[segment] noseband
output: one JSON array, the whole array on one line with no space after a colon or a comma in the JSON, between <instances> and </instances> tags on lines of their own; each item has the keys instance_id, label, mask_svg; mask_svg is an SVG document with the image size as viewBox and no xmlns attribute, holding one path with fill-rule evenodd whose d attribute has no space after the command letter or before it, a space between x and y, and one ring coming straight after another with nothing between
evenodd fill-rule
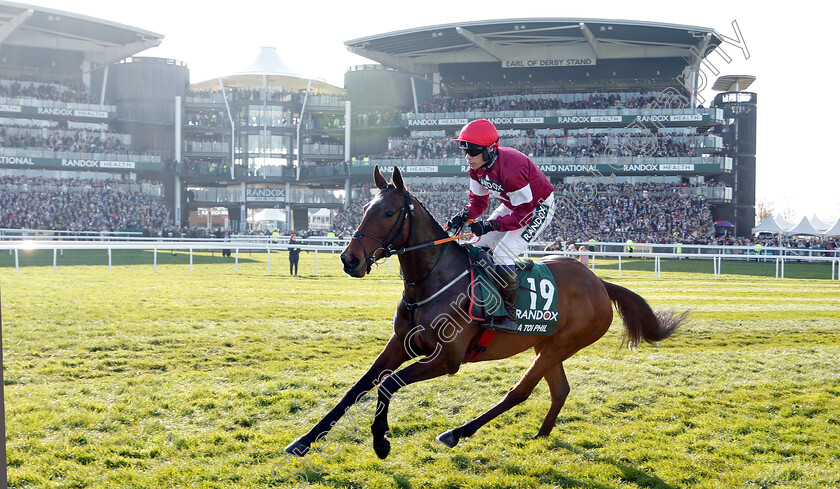
<instances>
[{"instance_id":1,"label":"noseband","mask_svg":"<svg viewBox=\"0 0 840 489\"><path fill-rule=\"evenodd\" d=\"M375 258L376 252L380 249L384 250L381 258L387 258L397 253L394 247L396 240L399 236L404 224L408 219L409 227L409 238L404 240L404 244L410 241L413 236L414 228L414 206L411 202L411 195L407 192L399 190L394 185L389 185L380 191L380 195L385 192L396 192L403 196L404 200L398 219L385 239L382 239L363 232L358 228L354 233L351 238L359 240L367 265L367 272L370 272L377 259ZM381 246L368 255L364 245L361 241L361 237L365 237L378 242Z\"/></svg>"}]
</instances>

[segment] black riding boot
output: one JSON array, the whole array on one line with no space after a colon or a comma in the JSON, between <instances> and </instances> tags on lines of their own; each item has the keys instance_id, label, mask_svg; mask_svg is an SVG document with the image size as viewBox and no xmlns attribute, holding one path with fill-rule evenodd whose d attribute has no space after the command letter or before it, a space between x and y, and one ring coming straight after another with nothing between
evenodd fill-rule
<instances>
[{"instance_id":1,"label":"black riding boot","mask_svg":"<svg viewBox=\"0 0 840 489\"><path fill-rule=\"evenodd\" d=\"M498 330L503 331L514 332L518 330L518 325L516 321L516 302L519 286L515 266L509 265L496 265L497 280L499 281L499 288L507 315L505 316L496 316L492 318L492 326Z\"/></svg>"}]
</instances>

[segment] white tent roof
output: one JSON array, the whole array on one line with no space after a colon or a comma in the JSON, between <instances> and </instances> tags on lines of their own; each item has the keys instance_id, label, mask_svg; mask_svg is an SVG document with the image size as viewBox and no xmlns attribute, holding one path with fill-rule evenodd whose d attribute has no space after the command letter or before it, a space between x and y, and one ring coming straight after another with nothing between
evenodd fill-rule
<instances>
[{"instance_id":1,"label":"white tent roof","mask_svg":"<svg viewBox=\"0 0 840 489\"><path fill-rule=\"evenodd\" d=\"M330 84L322 78L312 78L297 74L282 61L274 47L263 47L254 62L242 70L232 75L222 77L226 87L235 87L252 89L261 88L264 84L271 90L283 89L288 90L304 90L311 84L311 88L314 93L324 94L345 95L345 89ZM194 90L219 90L218 77L203 81L191 84L190 88Z\"/></svg>"},{"instance_id":2,"label":"white tent roof","mask_svg":"<svg viewBox=\"0 0 840 489\"><path fill-rule=\"evenodd\" d=\"M786 235L792 236L801 235L822 236L822 233L815 228L810 222L807 217L803 217L801 221L793 228L787 231Z\"/></svg>"},{"instance_id":3,"label":"white tent roof","mask_svg":"<svg viewBox=\"0 0 840 489\"><path fill-rule=\"evenodd\" d=\"M794 227L794 223L790 221L788 221L782 217L780 216L775 216L776 221L783 229L788 230Z\"/></svg>"},{"instance_id":4,"label":"white tent roof","mask_svg":"<svg viewBox=\"0 0 840 489\"><path fill-rule=\"evenodd\" d=\"M316 216L319 217L330 217L331 213L329 208L320 208L318 209L309 209L309 216L312 217Z\"/></svg>"},{"instance_id":5,"label":"white tent roof","mask_svg":"<svg viewBox=\"0 0 840 489\"><path fill-rule=\"evenodd\" d=\"M268 209L263 209L253 214L251 218L247 219L251 222L270 221L286 221L286 215L285 211L278 209L270 208L266 208Z\"/></svg>"},{"instance_id":6,"label":"white tent roof","mask_svg":"<svg viewBox=\"0 0 840 489\"><path fill-rule=\"evenodd\" d=\"M760 224L752 229L752 234L755 234L761 232L779 234L786 234L786 229L782 227L779 223L777 218L773 214L769 214Z\"/></svg>"},{"instance_id":7,"label":"white tent roof","mask_svg":"<svg viewBox=\"0 0 840 489\"><path fill-rule=\"evenodd\" d=\"M831 237L840 236L840 219L838 219L826 232L825 230L824 237L827 237L825 238Z\"/></svg>"},{"instance_id":8,"label":"white tent roof","mask_svg":"<svg viewBox=\"0 0 840 489\"><path fill-rule=\"evenodd\" d=\"M287 66L280 58L274 47L262 47L256 59L246 68L235 74L240 75L257 75L302 77Z\"/></svg>"},{"instance_id":9,"label":"white tent roof","mask_svg":"<svg viewBox=\"0 0 840 489\"><path fill-rule=\"evenodd\" d=\"M819 218L815 213L810 219L811 224L819 231L825 231L831 227L831 225L826 223Z\"/></svg>"}]
</instances>

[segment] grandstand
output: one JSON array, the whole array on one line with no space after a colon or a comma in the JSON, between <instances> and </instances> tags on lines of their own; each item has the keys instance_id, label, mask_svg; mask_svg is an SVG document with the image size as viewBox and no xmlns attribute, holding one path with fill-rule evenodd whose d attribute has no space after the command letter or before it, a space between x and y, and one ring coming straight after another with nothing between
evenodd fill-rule
<instances>
[{"instance_id":1,"label":"grandstand","mask_svg":"<svg viewBox=\"0 0 840 489\"><path fill-rule=\"evenodd\" d=\"M354 130L351 151L357 157L351 174L365 175L368 165L400 165L410 184L466 182L465 167L448 141L466 121L487 117L500 129L502 143L528 154L556 184L668 184L705 199L715 219L726 219L736 224L736 232L747 235L754 222L755 189L755 94L740 93L750 85L741 77L739 85L719 88L724 92L707 108L699 104L700 81L693 75L704 58L725 41L712 29L647 22L591 19L504 19L423 27L346 41L349 50L379 63L348 71L344 82L357 114L398 114L399 122L390 122L390 131L364 123ZM734 130L735 111L750 119ZM586 206L586 201L575 202L572 195L565 200L571 208ZM739 109L749 95L751 110Z\"/></svg>"},{"instance_id":2,"label":"grandstand","mask_svg":"<svg viewBox=\"0 0 840 489\"><path fill-rule=\"evenodd\" d=\"M326 209L337 232L353 228L355 202L368 200L373 164L388 170L398 164L409 182L441 214L466 200L466 166L451 139L465 122L478 118L491 119L500 130L503 143L531 156L558 189L568 215L580 217L578 229L559 222L551 238L583 239L591 236L686 240L712 232L712 220L732 221L738 234L748 235L755 222L755 93L746 92L749 76L720 81L720 95L705 108L699 102L698 65L725 40L713 29L646 22L587 19L508 19L422 27L346 41L346 48L376 63L349 68L343 88L288 69L274 48L262 48L254 62L242 70L219 79L192 81L184 61L136 56L161 42L163 35L76 14L0 1L0 50L3 68L0 84L0 178L74 190L62 180L104 180L115 193L130 183L153 205L165 208L165 222L145 231L159 234L162 228L224 227L246 231L249 217L262 208L280 209L286 231L307 230L316 211ZM661 215L642 215L634 225L614 209L631 207L663 214L661 199L670 199L669 209L690 201L692 227L677 229ZM146 223L158 222L160 214L156 207L152 217L137 216ZM606 215L604 222L584 223ZM588 208L599 201L598 214Z\"/></svg>"}]
</instances>

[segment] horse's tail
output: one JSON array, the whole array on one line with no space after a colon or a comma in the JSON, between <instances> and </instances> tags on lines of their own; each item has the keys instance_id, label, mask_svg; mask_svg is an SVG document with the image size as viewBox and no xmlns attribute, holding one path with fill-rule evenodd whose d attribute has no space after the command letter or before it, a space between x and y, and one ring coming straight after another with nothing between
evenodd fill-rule
<instances>
[{"instance_id":1,"label":"horse's tail","mask_svg":"<svg viewBox=\"0 0 840 489\"><path fill-rule=\"evenodd\" d=\"M654 312L643 297L628 289L602 280L610 298L622 317L626 331L625 342L630 348L636 348L642 340L651 344L667 338L677 329L686 318L689 312L687 311L675 316L672 310Z\"/></svg>"}]
</instances>

